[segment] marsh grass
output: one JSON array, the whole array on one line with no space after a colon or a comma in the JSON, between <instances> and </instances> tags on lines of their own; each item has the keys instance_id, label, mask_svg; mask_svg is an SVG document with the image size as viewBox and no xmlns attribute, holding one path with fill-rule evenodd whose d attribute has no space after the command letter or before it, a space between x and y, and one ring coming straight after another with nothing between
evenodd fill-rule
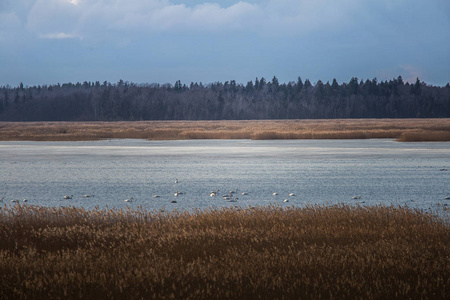
<instances>
[{"instance_id":1,"label":"marsh grass","mask_svg":"<svg viewBox=\"0 0 450 300\"><path fill-rule=\"evenodd\" d=\"M72 207L49 208L25 205L5 206L0 211L0 299L448 299L450 295L449 225L434 215L405 207L311 206L303 208L271 206L267 207L210 209L191 212L149 212L142 209L126 209L88 210Z\"/></svg>"},{"instance_id":2,"label":"marsh grass","mask_svg":"<svg viewBox=\"0 0 450 300\"><path fill-rule=\"evenodd\" d=\"M66 141L98 140L105 139L125 138L136 139L163 140L190 139L252 139L256 140L283 139L353 139L386 138L396 139L400 141L450 141L450 119L334 119L332 120L257 120L235 121L152 121L128 122L0 122L0 140Z\"/></svg>"}]
</instances>

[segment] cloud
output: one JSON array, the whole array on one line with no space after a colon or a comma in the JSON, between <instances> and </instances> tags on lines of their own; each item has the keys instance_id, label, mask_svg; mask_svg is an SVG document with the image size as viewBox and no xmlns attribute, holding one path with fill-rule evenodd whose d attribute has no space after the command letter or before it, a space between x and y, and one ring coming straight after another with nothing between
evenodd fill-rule
<instances>
[{"instance_id":1,"label":"cloud","mask_svg":"<svg viewBox=\"0 0 450 300\"><path fill-rule=\"evenodd\" d=\"M13 12L8 12L4 13L0 12L0 48L2 48L2 44L4 46L8 45L7 42L20 36L20 32L22 31L22 23L18 15Z\"/></svg>"},{"instance_id":2,"label":"cloud","mask_svg":"<svg viewBox=\"0 0 450 300\"><path fill-rule=\"evenodd\" d=\"M347 26L351 19L351 15L359 6L359 1L353 0L346 0L337 2L330 0L307 1L303 0L273 0L251 3L247 1L240 1L225 7L217 3L207 2L191 6L184 4L175 4L167 0L18 0L27 3L30 8L26 19L27 29L39 37L45 37L58 32L68 32L79 37L94 38L113 32L146 34L176 32L184 33L197 32L227 32L240 31L261 35L294 34L312 32L318 30L332 30Z\"/></svg>"},{"instance_id":3,"label":"cloud","mask_svg":"<svg viewBox=\"0 0 450 300\"><path fill-rule=\"evenodd\" d=\"M415 83L417 78L421 79L423 74L423 71L418 67L414 65L401 65L400 68L402 72L400 73L403 74L404 74L404 81L411 83Z\"/></svg>"},{"instance_id":4,"label":"cloud","mask_svg":"<svg viewBox=\"0 0 450 300\"><path fill-rule=\"evenodd\" d=\"M76 38L80 38L77 34L73 34L61 32L57 32L59 33L53 33L43 34L39 36L40 38L49 39L67 39Z\"/></svg>"}]
</instances>

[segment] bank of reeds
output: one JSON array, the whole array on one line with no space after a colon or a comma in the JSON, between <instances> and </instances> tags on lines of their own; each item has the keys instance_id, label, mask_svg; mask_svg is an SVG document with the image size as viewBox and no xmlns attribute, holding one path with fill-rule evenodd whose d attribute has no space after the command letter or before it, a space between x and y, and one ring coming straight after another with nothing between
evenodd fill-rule
<instances>
[{"instance_id":1,"label":"bank of reeds","mask_svg":"<svg viewBox=\"0 0 450 300\"><path fill-rule=\"evenodd\" d=\"M272 206L251 208L224 208L193 212L149 212L142 210L87 210L71 207L50 208L24 205L5 206L0 211L0 299L450 299L450 226L434 215L405 207L313 206L302 208Z\"/></svg>"},{"instance_id":2,"label":"bank of reeds","mask_svg":"<svg viewBox=\"0 0 450 300\"><path fill-rule=\"evenodd\" d=\"M385 138L396 139L400 141L450 141L450 119L335 119L331 120L262 120L228 121L153 121L131 122L0 122L0 140L67 141L74 141L129 138L138 139L161 140L194 139L314 139L354 139Z\"/></svg>"}]
</instances>

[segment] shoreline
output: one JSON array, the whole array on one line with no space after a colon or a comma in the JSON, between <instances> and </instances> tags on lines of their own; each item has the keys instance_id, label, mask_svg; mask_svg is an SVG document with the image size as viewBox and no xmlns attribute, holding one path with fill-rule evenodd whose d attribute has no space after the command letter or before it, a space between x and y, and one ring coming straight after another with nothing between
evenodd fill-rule
<instances>
[{"instance_id":1,"label":"shoreline","mask_svg":"<svg viewBox=\"0 0 450 300\"><path fill-rule=\"evenodd\" d=\"M54 121L44 122L0 122L0 141L85 141L109 139L181 140L196 139L243 139L260 140L283 139L361 139L386 138L404 142L435 141L450 141L450 118L443 119L321 119L281 120L242 120L198 121L127 121L101 122L97 121L77 122Z\"/></svg>"}]
</instances>

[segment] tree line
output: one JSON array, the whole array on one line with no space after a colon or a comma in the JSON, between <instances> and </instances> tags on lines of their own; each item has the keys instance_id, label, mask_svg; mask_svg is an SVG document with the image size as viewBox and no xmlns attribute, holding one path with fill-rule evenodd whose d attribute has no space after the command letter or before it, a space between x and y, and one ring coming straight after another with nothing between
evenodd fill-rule
<instances>
[{"instance_id":1,"label":"tree line","mask_svg":"<svg viewBox=\"0 0 450 300\"><path fill-rule=\"evenodd\" d=\"M349 82L340 84L335 80L324 83L320 80L313 84L307 79L303 81L300 76L296 81L281 84L275 75L270 81L263 77L240 84L234 80L205 84L193 82L187 85L178 80L173 84L139 84L121 81L116 83L100 82L67 83L51 85L25 86L21 83L16 87L0 86L0 121L82 121L151 120L212 120L267 119L306 119L319 118L323 119L344 118L431 118L450 117L450 84L442 87L429 85L417 79L414 85L403 81L401 76L388 81L368 80L359 80L354 76Z\"/></svg>"}]
</instances>

